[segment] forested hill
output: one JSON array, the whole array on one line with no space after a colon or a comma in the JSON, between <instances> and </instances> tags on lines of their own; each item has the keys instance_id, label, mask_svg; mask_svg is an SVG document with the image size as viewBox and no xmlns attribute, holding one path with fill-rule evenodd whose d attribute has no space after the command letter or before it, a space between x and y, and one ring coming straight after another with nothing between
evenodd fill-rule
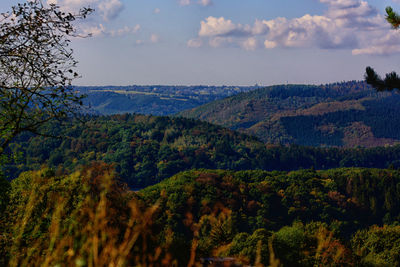
<instances>
[{"instance_id":1,"label":"forested hill","mask_svg":"<svg viewBox=\"0 0 400 267\"><path fill-rule=\"evenodd\" d=\"M245 133L259 137L264 142L275 144L295 144L313 146L335 146L352 147L356 146L369 147L395 144L400 142L400 95L396 93L377 93L365 83L353 81L316 86L312 85L282 85L272 86L240 94L206 104L202 106L177 114L185 117L199 119L241 131Z\"/></svg>"},{"instance_id":2,"label":"forested hill","mask_svg":"<svg viewBox=\"0 0 400 267\"><path fill-rule=\"evenodd\" d=\"M379 168L400 167L400 146L365 149L316 148L296 146L267 146L256 138L215 125L190 119L125 114L110 116L89 116L67 122L61 126L57 124L48 124L43 130L50 136L58 136L62 138L35 136L28 134L21 135L18 140L10 145L10 150L14 151L14 155L19 155L15 163L4 166L9 179L15 178L21 171L40 168L43 163L57 170L72 170L76 167L94 161L101 161L114 164L119 176L132 188L154 184L181 171L197 168L243 170L260 169L269 170L324 169L342 167L374 167Z\"/></svg>"},{"instance_id":3,"label":"forested hill","mask_svg":"<svg viewBox=\"0 0 400 267\"><path fill-rule=\"evenodd\" d=\"M274 245L274 252L283 266L398 266L400 260L399 227L395 227L400 217L399 193L400 187L400 171L350 168L319 171L305 170L287 173L282 172L246 171L239 172L227 171L193 170L179 174L154 186L145 189L139 192L143 199L153 204L157 202L160 207L155 225L160 231L160 239L174 246L173 252L175 257L181 260L188 259L192 246L190 240L197 238L197 253L204 258L213 253L222 256L248 259L248 265L255 265L257 250L262 250L260 262L269 267L270 257L268 246ZM386 226L368 228L375 224ZM321 232L321 227L330 230ZM323 253L317 253L322 249Z\"/></svg>"},{"instance_id":4,"label":"forested hill","mask_svg":"<svg viewBox=\"0 0 400 267\"><path fill-rule=\"evenodd\" d=\"M253 90L258 88L258 86L199 86L177 86L155 85L148 85L144 86L138 85L130 86L81 86L75 87L79 92L87 96L84 100L85 104L90 107L90 112L104 115L130 113L137 113L151 115L168 115L199 106L209 102L242 92Z\"/></svg>"}]
</instances>

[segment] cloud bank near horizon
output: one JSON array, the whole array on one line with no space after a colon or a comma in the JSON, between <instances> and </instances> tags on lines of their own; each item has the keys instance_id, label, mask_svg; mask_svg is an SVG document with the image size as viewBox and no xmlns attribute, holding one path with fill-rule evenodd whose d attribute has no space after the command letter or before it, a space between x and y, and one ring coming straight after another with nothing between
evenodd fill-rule
<instances>
[{"instance_id":1,"label":"cloud bank near horizon","mask_svg":"<svg viewBox=\"0 0 400 267\"><path fill-rule=\"evenodd\" d=\"M364 0L318 0L322 3L327 5L327 10L321 15L312 15L306 14L301 17L290 19L283 17L267 20L255 20L254 25L235 23L231 20L223 17L209 16L200 22L200 28L196 38L191 39L187 42L187 46L196 48L206 45L213 47L237 46L247 50L254 50L260 48L268 49L279 48L308 48L331 49L350 49L353 55L367 54L372 55L387 55L400 52L400 33L392 30L381 13Z\"/></svg>"}]
</instances>

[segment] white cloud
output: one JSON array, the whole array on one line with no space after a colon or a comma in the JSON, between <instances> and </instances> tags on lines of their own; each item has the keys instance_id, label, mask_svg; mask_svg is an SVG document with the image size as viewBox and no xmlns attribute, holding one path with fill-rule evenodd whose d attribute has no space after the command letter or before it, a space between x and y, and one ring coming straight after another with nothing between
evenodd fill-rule
<instances>
[{"instance_id":1,"label":"white cloud","mask_svg":"<svg viewBox=\"0 0 400 267\"><path fill-rule=\"evenodd\" d=\"M198 3L203 6L209 6L213 4L214 3L210 0L199 0Z\"/></svg>"},{"instance_id":2,"label":"white cloud","mask_svg":"<svg viewBox=\"0 0 400 267\"><path fill-rule=\"evenodd\" d=\"M391 30L388 30L384 36L378 35L369 40L368 45L364 47L353 49L352 54L355 55L367 54L372 55L389 55L395 53L400 53L400 39L399 32Z\"/></svg>"},{"instance_id":3,"label":"white cloud","mask_svg":"<svg viewBox=\"0 0 400 267\"><path fill-rule=\"evenodd\" d=\"M132 26L125 26L115 29L107 29L106 25L109 21L117 18L119 14L123 11L124 7L122 0L47 0L47 4L58 4L62 10L69 12L76 12L84 7L90 7L95 9L95 12L90 16L88 20L84 20L77 24L77 30L78 34L86 35L90 35L94 37L103 37L107 36L112 37L118 37L132 35L138 32L141 28L139 24Z\"/></svg>"},{"instance_id":4,"label":"white cloud","mask_svg":"<svg viewBox=\"0 0 400 267\"><path fill-rule=\"evenodd\" d=\"M353 6L358 4L361 1L355 0L320 0L321 3L325 3L333 7L337 7L344 8Z\"/></svg>"},{"instance_id":5,"label":"white cloud","mask_svg":"<svg viewBox=\"0 0 400 267\"><path fill-rule=\"evenodd\" d=\"M107 31L103 24L98 24L100 25L90 26L81 27L80 30L84 35L90 35L94 37L98 37L102 36L107 35Z\"/></svg>"},{"instance_id":6,"label":"white cloud","mask_svg":"<svg viewBox=\"0 0 400 267\"><path fill-rule=\"evenodd\" d=\"M94 37L103 37L107 36L114 37L118 37L136 34L141 28L142 27L138 24L133 27L130 27L126 26L122 28L108 30L104 25L100 23L99 25L85 25L81 27L80 28L80 32L85 35L90 35Z\"/></svg>"},{"instance_id":7,"label":"white cloud","mask_svg":"<svg viewBox=\"0 0 400 267\"><path fill-rule=\"evenodd\" d=\"M374 45L363 48L355 49L352 50L352 54L355 55L388 55L396 53L400 53L400 46L398 45L383 45L377 46Z\"/></svg>"},{"instance_id":8,"label":"white cloud","mask_svg":"<svg viewBox=\"0 0 400 267\"><path fill-rule=\"evenodd\" d=\"M108 21L112 19L115 19L124 8L124 7L121 1L119 0L107 0L105 1L101 1L98 6L99 11L102 13L104 20Z\"/></svg>"},{"instance_id":9,"label":"white cloud","mask_svg":"<svg viewBox=\"0 0 400 267\"><path fill-rule=\"evenodd\" d=\"M160 40L159 36L155 34L152 34L150 37L151 44L152 43L158 43Z\"/></svg>"},{"instance_id":10,"label":"white cloud","mask_svg":"<svg viewBox=\"0 0 400 267\"><path fill-rule=\"evenodd\" d=\"M158 8L155 8L153 12L154 14L158 14L162 11Z\"/></svg>"},{"instance_id":11,"label":"white cloud","mask_svg":"<svg viewBox=\"0 0 400 267\"><path fill-rule=\"evenodd\" d=\"M216 18L211 16L207 18L206 17L206 21L201 21L201 27L199 32L199 36L201 37L212 36L220 36L232 34L237 28L238 26L234 25L231 20L227 20L226 21L224 17Z\"/></svg>"},{"instance_id":12,"label":"white cloud","mask_svg":"<svg viewBox=\"0 0 400 267\"><path fill-rule=\"evenodd\" d=\"M321 49L350 49L354 55L365 54L383 54L400 52L400 33L391 31L383 15L365 1L361 0L318 0L327 5L327 9L322 15L312 15L306 14L301 17L290 19L280 17L269 20L256 20L253 25L242 25L224 17L215 17L211 16L200 22L200 29L197 37L202 40L207 39L210 46L217 47L228 45L236 45L248 50L253 50L257 48L259 43L263 43L266 49L281 47L320 48Z\"/></svg>"},{"instance_id":13,"label":"white cloud","mask_svg":"<svg viewBox=\"0 0 400 267\"><path fill-rule=\"evenodd\" d=\"M191 4L191 1L189 0L179 0L179 4L182 6L186 6Z\"/></svg>"},{"instance_id":14,"label":"white cloud","mask_svg":"<svg viewBox=\"0 0 400 267\"><path fill-rule=\"evenodd\" d=\"M140 30L141 26L139 24L133 27L130 27L126 26L122 28L115 30L111 30L107 33L113 37L121 36L125 36L130 34L134 34L138 32Z\"/></svg>"},{"instance_id":15,"label":"white cloud","mask_svg":"<svg viewBox=\"0 0 400 267\"><path fill-rule=\"evenodd\" d=\"M252 29L252 33L255 35L259 35L268 33L269 29L269 27L265 21L256 20Z\"/></svg>"},{"instance_id":16,"label":"white cloud","mask_svg":"<svg viewBox=\"0 0 400 267\"><path fill-rule=\"evenodd\" d=\"M183 6L187 6L193 4L197 4L203 6L210 6L214 3L213 2L212 0L196 0L198 1L194 0L193 1L191 0L179 0L179 5Z\"/></svg>"},{"instance_id":17,"label":"white cloud","mask_svg":"<svg viewBox=\"0 0 400 267\"><path fill-rule=\"evenodd\" d=\"M232 43L232 38L228 37L220 37L216 36L218 37L214 37L210 39L209 40L209 44L210 46L215 48L227 45L228 44Z\"/></svg>"},{"instance_id":18,"label":"white cloud","mask_svg":"<svg viewBox=\"0 0 400 267\"><path fill-rule=\"evenodd\" d=\"M138 32L141 28L142 27L138 24L136 25L135 25L133 29L133 33L134 33Z\"/></svg>"},{"instance_id":19,"label":"white cloud","mask_svg":"<svg viewBox=\"0 0 400 267\"><path fill-rule=\"evenodd\" d=\"M276 47L277 45L277 43L273 41L265 40L264 43L264 47L268 49L271 49Z\"/></svg>"},{"instance_id":20,"label":"white cloud","mask_svg":"<svg viewBox=\"0 0 400 267\"><path fill-rule=\"evenodd\" d=\"M114 19L119 15L124 8L124 6L120 0L47 0L47 4L56 4L60 6L64 10L70 12L76 12L80 9L84 7L90 7L96 10L95 14L98 13L106 21Z\"/></svg>"},{"instance_id":21,"label":"white cloud","mask_svg":"<svg viewBox=\"0 0 400 267\"><path fill-rule=\"evenodd\" d=\"M143 40L136 40L135 44L137 45L141 45L145 43L144 42Z\"/></svg>"},{"instance_id":22,"label":"white cloud","mask_svg":"<svg viewBox=\"0 0 400 267\"><path fill-rule=\"evenodd\" d=\"M198 48L202 46L203 45L203 41L201 39L195 38L197 39L191 39L187 42L187 46L193 48Z\"/></svg>"},{"instance_id":23,"label":"white cloud","mask_svg":"<svg viewBox=\"0 0 400 267\"><path fill-rule=\"evenodd\" d=\"M137 39L134 44L134 45L139 46L153 44L159 43L160 41L160 37L156 34L151 34L149 38L146 40L141 39Z\"/></svg>"},{"instance_id":24,"label":"white cloud","mask_svg":"<svg viewBox=\"0 0 400 267\"><path fill-rule=\"evenodd\" d=\"M63 9L70 12L73 11L78 11L80 8L85 7L92 7L97 6L97 5L100 0L47 0L47 3L50 4L56 4L60 6Z\"/></svg>"},{"instance_id":25,"label":"white cloud","mask_svg":"<svg viewBox=\"0 0 400 267\"><path fill-rule=\"evenodd\" d=\"M242 37L250 36L254 34L259 34L264 33L268 31L268 27L265 25L261 25L261 22L257 21L253 27L249 25L234 24L231 20L220 17L218 18L210 16L200 23L200 29L198 35L201 37L231 36Z\"/></svg>"},{"instance_id":26,"label":"white cloud","mask_svg":"<svg viewBox=\"0 0 400 267\"><path fill-rule=\"evenodd\" d=\"M252 37L249 38L242 42L241 46L246 50L255 50L257 48L258 44L258 42L256 38Z\"/></svg>"}]
</instances>

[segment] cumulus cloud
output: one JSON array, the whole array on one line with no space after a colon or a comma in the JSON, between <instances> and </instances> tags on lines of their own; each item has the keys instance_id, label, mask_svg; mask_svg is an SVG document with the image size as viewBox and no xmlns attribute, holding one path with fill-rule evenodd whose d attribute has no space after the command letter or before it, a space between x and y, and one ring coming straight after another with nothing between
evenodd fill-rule
<instances>
[{"instance_id":1,"label":"cumulus cloud","mask_svg":"<svg viewBox=\"0 0 400 267\"><path fill-rule=\"evenodd\" d=\"M210 46L215 48L223 46L227 46L228 44L232 44L233 42L233 38L229 37L221 37L217 36L209 39L209 44Z\"/></svg>"},{"instance_id":2,"label":"cumulus cloud","mask_svg":"<svg viewBox=\"0 0 400 267\"><path fill-rule=\"evenodd\" d=\"M136 46L142 46L151 44L155 44L160 42L160 37L156 34L152 33L148 38L149 39L137 39L134 44Z\"/></svg>"},{"instance_id":3,"label":"cumulus cloud","mask_svg":"<svg viewBox=\"0 0 400 267\"><path fill-rule=\"evenodd\" d=\"M144 45L144 41L142 40L136 40L135 44L138 46L142 45L143 43Z\"/></svg>"},{"instance_id":4,"label":"cumulus cloud","mask_svg":"<svg viewBox=\"0 0 400 267\"><path fill-rule=\"evenodd\" d=\"M186 6L191 4L191 1L189 0L179 0L179 4L182 6Z\"/></svg>"},{"instance_id":5,"label":"cumulus cloud","mask_svg":"<svg viewBox=\"0 0 400 267\"><path fill-rule=\"evenodd\" d=\"M364 0L318 0L327 5L327 9L322 15L312 15L306 14L301 17L290 19L280 17L269 20L257 20L252 24L242 25L224 17L208 17L201 21L197 39L208 39L209 46L218 47L226 45L235 45L250 51L258 48L260 43L264 43L264 48L271 49L278 47L314 48L327 49L350 49L354 55L365 54L383 54L400 52L400 38L398 33L393 33L385 20L384 16Z\"/></svg>"},{"instance_id":6,"label":"cumulus cloud","mask_svg":"<svg viewBox=\"0 0 400 267\"><path fill-rule=\"evenodd\" d=\"M227 20L223 17L217 18L211 16L205 19L205 21L201 21L201 27L199 32L199 36L201 37L220 36L226 35L233 34L236 29L238 28L231 20Z\"/></svg>"},{"instance_id":7,"label":"cumulus cloud","mask_svg":"<svg viewBox=\"0 0 400 267\"><path fill-rule=\"evenodd\" d=\"M197 4L203 6L211 6L213 4L212 0L196 0L198 1L194 0L193 1L191 0L179 0L179 5L183 6L187 6L193 4Z\"/></svg>"},{"instance_id":8,"label":"cumulus cloud","mask_svg":"<svg viewBox=\"0 0 400 267\"><path fill-rule=\"evenodd\" d=\"M124 8L123 3L119 0L47 0L47 4L56 4L60 6L64 10L70 12L77 11L83 7L90 7L95 9L101 16L105 21L108 21L116 18L121 12Z\"/></svg>"},{"instance_id":9,"label":"cumulus cloud","mask_svg":"<svg viewBox=\"0 0 400 267\"><path fill-rule=\"evenodd\" d=\"M133 27L130 27L126 26L122 28L115 30L110 30L109 33L112 37L121 36L125 36L130 34L134 34L138 32L140 30L141 26L139 24Z\"/></svg>"},{"instance_id":10,"label":"cumulus cloud","mask_svg":"<svg viewBox=\"0 0 400 267\"><path fill-rule=\"evenodd\" d=\"M188 47L197 48L201 47L203 45L203 41L201 39L195 38L197 39L190 39L187 43L187 45Z\"/></svg>"},{"instance_id":11,"label":"cumulus cloud","mask_svg":"<svg viewBox=\"0 0 400 267\"><path fill-rule=\"evenodd\" d=\"M65 10L70 11L74 11L78 10L83 7L87 6L91 6L92 7L100 1L98 0L48 0L47 3L50 4L54 4L58 5L64 9Z\"/></svg>"},{"instance_id":12,"label":"cumulus cloud","mask_svg":"<svg viewBox=\"0 0 400 267\"><path fill-rule=\"evenodd\" d=\"M270 49L275 48L277 45L277 43L273 41L265 40L264 43L265 48Z\"/></svg>"},{"instance_id":13,"label":"cumulus cloud","mask_svg":"<svg viewBox=\"0 0 400 267\"><path fill-rule=\"evenodd\" d=\"M101 1L98 6L99 10L103 15L104 20L108 21L112 19L115 19L123 9L124 8L122 2L119 0L108 0L106 1Z\"/></svg>"},{"instance_id":14,"label":"cumulus cloud","mask_svg":"<svg viewBox=\"0 0 400 267\"><path fill-rule=\"evenodd\" d=\"M142 27L138 24L133 27L130 27L126 26L122 28L116 29L107 29L104 25L100 23L99 25L86 25L81 27L80 30L84 35L90 35L94 37L107 37L105 36L114 37L118 37L136 34L141 28Z\"/></svg>"},{"instance_id":15,"label":"cumulus cloud","mask_svg":"<svg viewBox=\"0 0 400 267\"><path fill-rule=\"evenodd\" d=\"M156 34L152 34L150 37L151 44L152 43L158 43L160 40L159 36Z\"/></svg>"},{"instance_id":16,"label":"cumulus cloud","mask_svg":"<svg viewBox=\"0 0 400 267\"><path fill-rule=\"evenodd\" d=\"M107 35L107 31L103 24L98 24L100 25L90 26L81 27L81 32L86 35L90 35L94 37L98 37L102 36Z\"/></svg>"},{"instance_id":17,"label":"cumulus cloud","mask_svg":"<svg viewBox=\"0 0 400 267\"><path fill-rule=\"evenodd\" d=\"M246 50L255 50L257 48L258 44L258 42L256 38L252 37L251 37L249 38L248 38L241 43L241 46Z\"/></svg>"},{"instance_id":18,"label":"cumulus cloud","mask_svg":"<svg viewBox=\"0 0 400 267\"><path fill-rule=\"evenodd\" d=\"M77 25L78 33L84 35L90 35L94 37L116 37L127 36L135 34L142 28L139 24L132 26L125 26L115 29L108 29L106 25L112 20L116 19L123 10L124 6L121 0L47 0L47 4L56 4L63 10L69 12L75 12L84 7L90 7L95 9L97 11L87 20L83 21Z\"/></svg>"},{"instance_id":19,"label":"cumulus cloud","mask_svg":"<svg viewBox=\"0 0 400 267\"><path fill-rule=\"evenodd\" d=\"M211 0L199 0L198 3L203 6L209 6L213 4Z\"/></svg>"},{"instance_id":20,"label":"cumulus cloud","mask_svg":"<svg viewBox=\"0 0 400 267\"><path fill-rule=\"evenodd\" d=\"M396 53L400 53L400 42L399 33L395 31L390 31L388 30L384 36L378 35L374 37L376 38L372 38L372 42L369 42L367 46L362 47L354 49L353 48L352 54L355 55L365 54L374 55L388 55Z\"/></svg>"}]
</instances>

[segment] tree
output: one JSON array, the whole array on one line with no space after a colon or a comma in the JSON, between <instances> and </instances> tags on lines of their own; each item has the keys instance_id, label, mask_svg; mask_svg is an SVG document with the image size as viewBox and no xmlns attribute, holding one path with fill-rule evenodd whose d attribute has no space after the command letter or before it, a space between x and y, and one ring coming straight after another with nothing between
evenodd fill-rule
<instances>
[{"instance_id":1,"label":"tree","mask_svg":"<svg viewBox=\"0 0 400 267\"><path fill-rule=\"evenodd\" d=\"M73 24L75 20L84 18L94 10L85 7L75 14L62 12L60 7L54 4L47 5L40 0L32 0L25 3L14 6L10 12L0 14L0 156L4 151L10 141L22 132L27 131L40 134L40 126L51 120L64 118L72 113L76 114L77 109L82 105L82 96L71 87L71 81L79 76L74 70L77 62L73 57L73 50L69 48L70 38L78 35Z\"/></svg>"},{"instance_id":2,"label":"tree","mask_svg":"<svg viewBox=\"0 0 400 267\"><path fill-rule=\"evenodd\" d=\"M387 74L383 80L374 70L374 69L368 66L366 70L365 78L366 82L376 89L378 91L391 91L394 89L400 89L400 78L396 72L392 72ZM392 25L393 29L398 29L400 26L400 15L394 11L391 7L386 7L386 20Z\"/></svg>"}]
</instances>

